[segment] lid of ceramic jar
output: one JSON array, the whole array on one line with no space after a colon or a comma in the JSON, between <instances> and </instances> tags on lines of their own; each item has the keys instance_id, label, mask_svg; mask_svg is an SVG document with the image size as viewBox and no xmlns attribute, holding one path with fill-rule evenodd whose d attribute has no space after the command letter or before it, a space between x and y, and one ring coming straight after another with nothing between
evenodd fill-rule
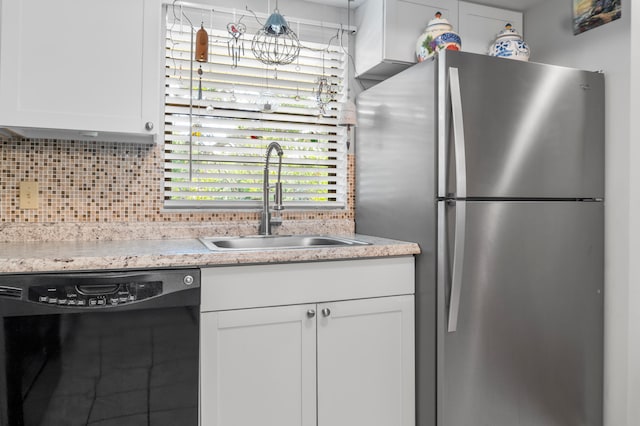
<instances>
[{"instance_id":1,"label":"lid of ceramic jar","mask_svg":"<svg viewBox=\"0 0 640 426\"><path fill-rule=\"evenodd\" d=\"M436 12L435 17L429 21L427 26L427 30L434 29L440 26L444 29L450 30L452 27L448 20L447 19L440 17L442 16L441 12Z\"/></svg>"},{"instance_id":2,"label":"lid of ceramic jar","mask_svg":"<svg viewBox=\"0 0 640 426\"><path fill-rule=\"evenodd\" d=\"M510 23L507 23L504 28L504 29L499 32L496 38L497 39L509 37L507 38L514 38L521 39L522 37L512 26Z\"/></svg>"}]
</instances>

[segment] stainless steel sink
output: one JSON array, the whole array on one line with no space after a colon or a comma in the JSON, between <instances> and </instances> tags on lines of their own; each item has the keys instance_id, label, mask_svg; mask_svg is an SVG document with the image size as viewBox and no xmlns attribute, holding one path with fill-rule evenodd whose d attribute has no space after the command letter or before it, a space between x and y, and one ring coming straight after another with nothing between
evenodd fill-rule
<instances>
[{"instance_id":1,"label":"stainless steel sink","mask_svg":"<svg viewBox=\"0 0 640 426\"><path fill-rule=\"evenodd\" d=\"M230 237L202 237L198 239L209 249L215 251L234 251L288 249L300 249L317 248L338 247L367 245L371 243L342 237L311 235L270 235L268 236L252 236Z\"/></svg>"}]
</instances>

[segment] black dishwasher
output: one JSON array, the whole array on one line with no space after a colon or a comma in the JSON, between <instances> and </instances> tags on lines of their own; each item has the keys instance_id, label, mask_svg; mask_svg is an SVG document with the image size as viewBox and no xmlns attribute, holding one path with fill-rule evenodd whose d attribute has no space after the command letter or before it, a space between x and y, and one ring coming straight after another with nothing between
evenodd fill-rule
<instances>
[{"instance_id":1,"label":"black dishwasher","mask_svg":"<svg viewBox=\"0 0 640 426\"><path fill-rule=\"evenodd\" d=\"M156 270L117 272L26 274L0 274L0 426L68 426L83 425L198 426L200 269Z\"/></svg>"}]
</instances>

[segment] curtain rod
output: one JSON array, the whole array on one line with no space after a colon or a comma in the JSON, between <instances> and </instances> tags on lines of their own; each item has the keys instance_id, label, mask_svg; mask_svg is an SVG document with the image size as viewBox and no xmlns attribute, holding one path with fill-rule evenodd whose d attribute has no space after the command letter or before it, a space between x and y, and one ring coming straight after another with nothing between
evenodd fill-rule
<instances>
[{"instance_id":1,"label":"curtain rod","mask_svg":"<svg viewBox=\"0 0 640 426\"><path fill-rule=\"evenodd\" d=\"M177 6L182 6L194 9L210 11L231 14L238 14L251 17L255 14L258 18L268 18L270 14L255 12L243 9L237 9L218 7L214 9L211 5L182 1L173 2L171 1L164 1L162 5L173 6L174 4ZM286 20L300 24L327 28L332 29L341 29L348 31L352 34L355 34L357 30L357 26L339 24L328 22L310 20L286 16Z\"/></svg>"}]
</instances>

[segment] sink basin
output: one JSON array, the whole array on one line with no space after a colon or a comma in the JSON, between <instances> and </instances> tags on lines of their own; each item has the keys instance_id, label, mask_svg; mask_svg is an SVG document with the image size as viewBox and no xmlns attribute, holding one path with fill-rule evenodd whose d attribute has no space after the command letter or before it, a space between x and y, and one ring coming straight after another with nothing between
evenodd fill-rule
<instances>
[{"instance_id":1,"label":"sink basin","mask_svg":"<svg viewBox=\"0 0 640 426\"><path fill-rule=\"evenodd\" d=\"M227 251L234 250L238 251L255 250L292 249L324 248L331 247L338 247L367 245L371 243L340 237L312 235L271 235L269 236L252 236L230 237L203 237L199 239L205 246L211 250L218 251Z\"/></svg>"}]
</instances>

